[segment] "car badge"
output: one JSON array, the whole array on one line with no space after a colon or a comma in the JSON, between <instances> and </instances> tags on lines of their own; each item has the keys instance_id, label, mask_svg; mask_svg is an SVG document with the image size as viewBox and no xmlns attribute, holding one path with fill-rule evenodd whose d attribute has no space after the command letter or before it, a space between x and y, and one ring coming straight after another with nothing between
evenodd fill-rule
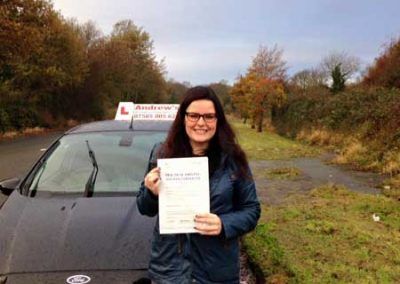
<instances>
[{"instance_id":1,"label":"car badge","mask_svg":"<svg viewBox=\"0 0 400 284\"><path fill-rule=\"evenodd\" d=\"M89 276L83 275L75 275L68 277L66 281L69 284L83 284L88 283L92 280L91 279Z\"/></svg>"}]
</instances>

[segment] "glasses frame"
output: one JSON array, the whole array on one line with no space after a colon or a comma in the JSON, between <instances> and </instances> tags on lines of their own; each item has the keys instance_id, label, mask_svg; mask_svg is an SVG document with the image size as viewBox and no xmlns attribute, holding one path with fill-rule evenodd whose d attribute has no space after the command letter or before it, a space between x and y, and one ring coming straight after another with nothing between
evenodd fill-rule
<instances>
[{"instance_id":1,"label":"glasses frame","mask_svg":"<svg viewBox=\"0 0 400 284\"><path fill-rule=\"evenodd\" d=\"M203 118L203 121L207 123L212 123L216 121L217 119L217 114L215 113L206 113L202 114L194 112L185 112L185 115L188 120L188 121L193 122L197 122L201 119L199 118ZM190 114L197 115L198 115L198 118L194 120L194 119L189 117ZM208 115L214 115L214 117L212 118L207 118L206 116Z\"/></svg>"}]
</instances>

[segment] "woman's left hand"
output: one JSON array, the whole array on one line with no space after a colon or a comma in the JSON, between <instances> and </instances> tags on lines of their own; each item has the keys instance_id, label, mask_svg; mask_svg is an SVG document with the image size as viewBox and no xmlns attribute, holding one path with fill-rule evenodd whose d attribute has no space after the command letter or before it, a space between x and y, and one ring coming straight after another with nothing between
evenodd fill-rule
<instances>
[{"instance_id":1,"label":"woman's left hand","mask_svg":"<svg viewBox=\"0 0 400 284\"><path fill-rule=\"evenodd\" d=\"M206 213L202 214L196 214L194 221L195 221L195 228L198 232L199 233L203 235L218 235L221 233L222 227L221 219L216 215L212 213Z\"/></svg>"}]
</instances>

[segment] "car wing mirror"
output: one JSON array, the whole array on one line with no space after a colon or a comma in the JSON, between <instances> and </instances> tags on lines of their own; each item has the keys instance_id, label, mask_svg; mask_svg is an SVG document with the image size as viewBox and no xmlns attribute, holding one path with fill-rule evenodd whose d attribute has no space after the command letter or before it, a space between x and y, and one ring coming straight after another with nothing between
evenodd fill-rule
<instances>
[{"instance_id":1,"label":"car wing mirror","mask_svg":"<svg viewBox=\"0 0 400 284\"><path fill-rule=\"evenodd\" d=\"M9 196L16 187L17 187L21 180L20 178L10 178L12 179L8 179L0 181L0 191L5 195Z\"/></svg>"}]
</instances>

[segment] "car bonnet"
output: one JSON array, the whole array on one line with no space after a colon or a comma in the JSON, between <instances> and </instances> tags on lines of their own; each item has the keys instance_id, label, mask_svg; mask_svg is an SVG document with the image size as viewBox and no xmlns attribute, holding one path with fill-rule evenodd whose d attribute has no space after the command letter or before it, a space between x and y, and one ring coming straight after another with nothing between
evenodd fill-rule
<instances>
[{"instance_id":1,"label":"car bonnet","mask_svg":"<svg viewBox=\"0 0 400 284\"><path fill-rule=\"evenodd\" d=\"M126 197L60 198L32 198L24 196L15 190L0 211L0 274L28 272L74 271L79 270L147 269L149 260L152 235L155 219L140 215L136 206L136 198L132 196Z\"/></svg>"}]
</instances>

